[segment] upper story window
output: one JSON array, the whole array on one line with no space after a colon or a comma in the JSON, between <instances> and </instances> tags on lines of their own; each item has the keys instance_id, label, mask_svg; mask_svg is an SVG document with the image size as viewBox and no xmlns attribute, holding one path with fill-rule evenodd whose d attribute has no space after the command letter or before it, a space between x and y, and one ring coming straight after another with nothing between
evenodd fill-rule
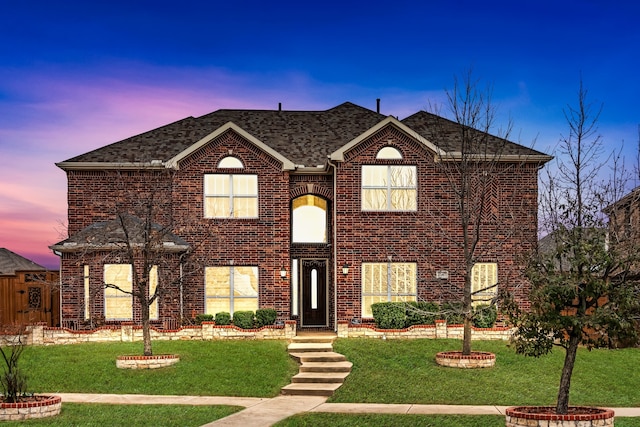
<instances>
[{"instance_id":1,"label":"upper story window","mask_svg":"<svg viewBox=\"0 0 640 427\"><path fill-rule=\"evenodd\" d=\"M258 218L258 190L257 175L247 174L206 174L204 177L204 216L207 218ZM218 164L218 168L231 168L242 169L244 167L240 160L234 157L225 157Z\"/></svg>"},{"instance_id":2,"label":"upper story window","mask_svg":"<svg viewBox=\"0 0 640 427\"><path fill-rule=\"evenodd\" d=\"M362 165L362 181L361 206L363 211L415 211L417 206L417 166L391 165ZM377 159L402 159L400 152L392 147L384 147L377 154Z\"/></svg>"},{"instance_id":3,"label":"upper story window","mask_svg":"<svg viewBox=\"0 0 640 427\"><path fill-rule=\"evenodd\" d=\"M226 156L228 157L222 158L218 164L218 168L231 168L242 169L245 167L242 163L238 158L230 156Z\"/></svg>"},{"instance_id":4,"label":"upper story window","mask_svg":"<svg viewBox=\"0 0 640 427\"><path fill-rule=\"evenodd\" d=\"M387 146L380 149L376 156L376 159L403 159L402 155L399 150L395 148L390 146Z\"/></svg>"},{"instance_id":5,"label":"upper story window","mask_svg":"<svg viewBox=\"0 0 640 427\"><path fill-rule=\"evenodd\" d=\"M292 205L292 242L297 243L327 243L327 200L314 195L304 195L293 200Z\"/></svg>"}]
</instances>

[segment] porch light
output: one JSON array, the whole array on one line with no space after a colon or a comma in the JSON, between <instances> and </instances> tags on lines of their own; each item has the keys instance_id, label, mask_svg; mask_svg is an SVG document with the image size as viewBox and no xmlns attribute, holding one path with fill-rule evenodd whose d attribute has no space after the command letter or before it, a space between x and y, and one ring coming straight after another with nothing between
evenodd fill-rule
<instances>
[{"instance_id":1,"label":"porch light","mask_svg":"<svg viewBox=\"0 0 640 427\"><path fill-rule=\"evenodd\" d=\"M287 272L284 266L280 269L280 276L282 279L286 279L287 273Z\"/></svg>"},{"instance_id":2,"label":"porch light","mask_svg":"<svg viewBox=\"0 0 640 427\"><path fill-rule=\"evenodd\" d=\"M342 267L342 273L344 276L348 275L349 271L350 264L349 266L349 264L345 262Z\"/></svg>"}]
</instances>

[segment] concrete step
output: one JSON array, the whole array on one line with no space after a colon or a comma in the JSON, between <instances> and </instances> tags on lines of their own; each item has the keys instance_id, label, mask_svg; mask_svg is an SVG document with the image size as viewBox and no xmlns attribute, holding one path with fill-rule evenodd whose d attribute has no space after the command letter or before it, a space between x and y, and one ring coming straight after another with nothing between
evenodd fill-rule
<instances>
[{"instance_id":1,"label":"concrete step","mask_svg":"<svg viewBox=\"0 0 640 427\"><path fill-rule=\"evenodd\" d=\"M334 334L316 334L312 335L299 335L293 338L291 342L300 343L331 343L338 337Z\"/></svg>"},{"instance_id":2,"label":"concrete step","mask_svg":"<svg viewBox=\"0 0 640 427\"><path fill-rule=\"evenodd\" d=\"M302 372L292 377L292 383L343 383L345 378L349 375L349 372Z\"/></svg>"},{"instance_id":3,"label":"concrete step","mask_svg":"<svg viewBox=\"0 0 640 427\"><path fill-rule=\"evenodd\" d=\"M287 395L297 395L320 396L332 396L336 389L340 387L343 383L293 383L286 386L281 389L282 394Z\"/></svg>"},{"instance_id":4,"label":"concrete step","mask_svg":"<svg viewBox=\"0 0 640 427\"><path fill-rule=\"evenodd\" d=\"M303 343L294 342L288 345L288 352L291 353L314 352L333 352L332 343L317 343L315 342Z\"/></svg>"},{"instance_id":5,"label":"concrete step","mask_svg":"<svg viewBox=\"0 0 640 427\"><path fill-rule=\"evenodd\" d=\"M352 363L348 361L340 361L338 362L306 362L299 367L299 372L342 372L349 373L352 367Z\"/></svg>"},{"instance_id":6,"label":"concrete step","mask_svg":"<svg viewBox=\"0 0 640 427\"><path fill-rule=\"evenodd\" d=\"M293 353L289 355L303 364L310 362L339 362L346 361L345 356L331 351L332 352L313 352Z\"/></svg>"}]
</instances>

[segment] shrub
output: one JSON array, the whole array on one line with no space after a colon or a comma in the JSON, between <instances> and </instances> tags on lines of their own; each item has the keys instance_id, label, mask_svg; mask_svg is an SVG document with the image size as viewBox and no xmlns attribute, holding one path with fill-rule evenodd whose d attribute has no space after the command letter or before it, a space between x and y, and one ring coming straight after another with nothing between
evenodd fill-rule
<instances>
[{"instance_id":1,"label":"shrub","mask_svg":"<svg viewBox=\"0 0 640 427\"><path fill-rule=\"evenodd\" d=\"M405 307L406 311L406 326L419 325L430 325L434 324L440 310L440 306L434 302L417 301L407 302Z\"/></svg>"},{"instance_id":2,"label":"shrub","mask_svg":"<svg viewBox=\"0 0 640 427\"><path fill-rule=\"evenodd\" d=\"M250 329L254 328L254 311L236 311L233 316L233 324L238 327L244 329Z\"/></svg>"},{"instance_id":3,"label":"shrub","mask_svg":"<svg viewBox=\"0 0 640 427\"><path fill-rule=\"evenodd\" d=\"M258 328L260 327L274 324L277 317L277 311L272 308L263 308L261 309L257 309L255 313L256 321L256 325Z\"/></svg>"},{"instance_id":4,"label":"shrub","mask_svg":"<svg viewBox=\"0 0 640 427\"><path fill-rule=\"evenodd\" d=\"M209 314L197 314L195 318L195 323L199 325L203 323L201 322L208 321L212 321L213 319L213 315Z\"/></svg>"},{"instance_id":5,"label":"shrub","mask_svg":"<svg viewBox=\"0 0 640 427\"><path fill-rule=\"evenodd\" d=\"M391 302L382 302L380 303L375 303L371 305L373 316L377 327L381 329L400 329L404 328L406 324L405 303Z\"/></svg>"},{"instance_id":6,"label":"shrub","mask_svg":"<svg viewBox=\"0 0 640 427\"><path fill-rule=\"evenodd\" d=\"M461 302L444 302L441 306L441 314L439 318L446 321L448 325L458 324L462 324L464 320L463 313L463 306Z\"/></svg>"},{"instance_id":7,"label":"shrub","mask_svg":"<svg viewBox=\"0 0 640 427\"><path fill-rule=\"evenodd\" d=\"M215 316L215 321L216 325L230 325L231 323L231 316L229 312L217 312Z\"/></svg>"},{"instance_id":8,"label":"shrub","mask_svg":"<svg viewBox=\"0 0 640 427\"><path fill-rule=\"evenodd\" d=\"M479 305L475 307L473 317L473 325L478 328L490 328L494 326L497 319L497 308L493 305Z\"/></svg>"}]
</instances>

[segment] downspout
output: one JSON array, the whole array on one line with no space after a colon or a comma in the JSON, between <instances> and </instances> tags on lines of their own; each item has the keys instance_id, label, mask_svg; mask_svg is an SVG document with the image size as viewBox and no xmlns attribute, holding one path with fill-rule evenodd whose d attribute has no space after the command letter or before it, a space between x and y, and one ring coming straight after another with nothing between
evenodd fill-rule
<instances>
[{"instance_id":1,"label":"downspout","mask_svg":"<svg viewBox=\"0 0 640 427\"><path fill-rule=\"evenodd\" d=\"M338 329L337 308L337 289L338 285L337 280L338 275L337 252L337 182L336 178L337 172L337 165L333 163L329 157L328 162L329 167L333 168L333 201L332 206L333 216L332 220L333 226L333 242L332 246L333 256L333 281L334 285L333 300L333 306L334 330L336 333Z\"/></svg>"}]
</instances>

